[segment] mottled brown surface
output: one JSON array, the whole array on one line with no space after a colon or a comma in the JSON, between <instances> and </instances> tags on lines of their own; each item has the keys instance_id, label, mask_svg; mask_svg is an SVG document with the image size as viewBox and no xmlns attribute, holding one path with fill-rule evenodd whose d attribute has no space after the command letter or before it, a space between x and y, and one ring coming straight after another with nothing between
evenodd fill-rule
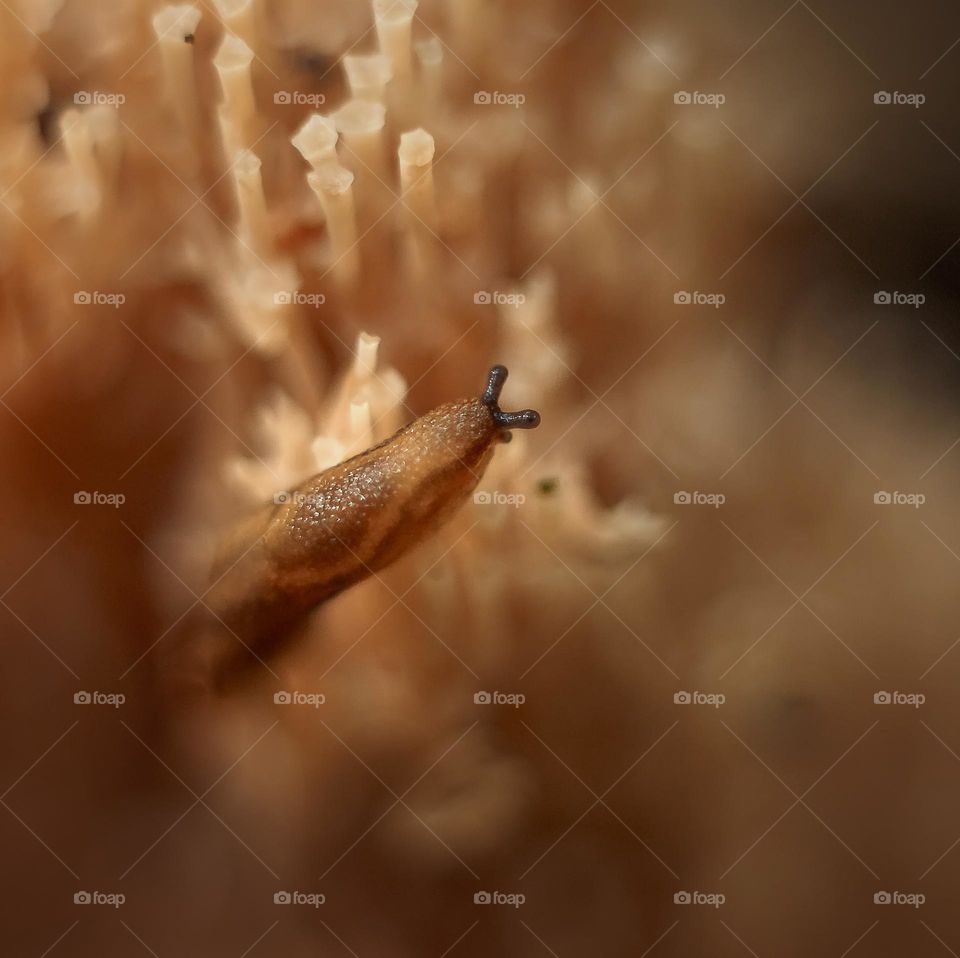
<instances>
[{"instance_id":1,"label":"mottled brown surface","mask_svg":"<svg viewBox=\"0 0 960 958\"><path fill-rule=\"evenodd\" d=\"M251 670L294 638L293 634L314 607L391 564L434 534L465 502L479 482L496 445L504 438L490 408L477 398L444 404L414 421L377 446L315 476L288 492L280 492L278 504L242 524L240 533L230 533L212 572L208 624L222 650L214 653L217 682Z\"/></svg>"}]
</instances>

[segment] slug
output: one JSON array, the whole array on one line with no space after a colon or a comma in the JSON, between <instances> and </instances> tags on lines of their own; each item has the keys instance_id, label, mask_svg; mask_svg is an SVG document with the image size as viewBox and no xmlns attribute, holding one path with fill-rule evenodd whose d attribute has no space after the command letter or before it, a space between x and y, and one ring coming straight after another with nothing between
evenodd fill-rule
<instances>
[{"instance_id":1,"label":"slug","mask_svg":"<svg viewBox=\"0 0 960 958\"><path fill-rule=\"evenodd\" d=\"M448 402L417 419L380 444L305 481L281 501L264 507L223 541L211 571L213 584L205 600L220 635L213 665L215 685L225 688L287 644L314 608L400 558L443 525L472 494L492 456L496 443L510 441L512 428L535 428L541 420L536 411L502 412L497 402L508 374L505 366L493 366L482 396Z\"/></svg>"}]
</instances>

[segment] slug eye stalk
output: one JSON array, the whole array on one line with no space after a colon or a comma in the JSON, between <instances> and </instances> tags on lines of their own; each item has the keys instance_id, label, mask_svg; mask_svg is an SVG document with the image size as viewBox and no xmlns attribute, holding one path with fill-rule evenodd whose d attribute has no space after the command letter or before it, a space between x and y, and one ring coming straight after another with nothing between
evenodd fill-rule
<instances>
[{"instance_id":1,"label":"slug eye stalk","mask_svg":"<svg viewBox=\"0 0 960 958\"><path fill-rule=\"evenodd\" d=\"M490 371L486 388L482 397L482 401L491 412L495 423L500 427L507 430L519 428L526 429L536 428L540 423L539 413L531 409L526 409L514 412L505 412L500 409L498 402L504 384L508 376L508 370L502 365L495 365Z\"/></svg>"}]
</instances>

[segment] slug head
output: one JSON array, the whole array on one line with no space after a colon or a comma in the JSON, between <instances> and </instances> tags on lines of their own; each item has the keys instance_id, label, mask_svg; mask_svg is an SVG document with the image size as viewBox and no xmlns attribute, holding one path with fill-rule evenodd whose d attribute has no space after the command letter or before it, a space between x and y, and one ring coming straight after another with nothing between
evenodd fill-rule
<instances>
[{"instance_id":1,"label":"slug head","mask_svg":"<svg viewBox=\"0 0 960 958\"><path fill-rule=\"evenodd\" d=\"M483 472L497 444L511 440L511 429L536 427L540 421L540 415L531 409L505 413L497 403L508 371L502 366L495 366L490 372L486 389L482 395L445 403L416 420L401 432L402 441L399 448L404 450L406 464L402 470L410 475L412 463L416 463L415 471L425 468L464 467L465 479L476 481L477 474Z\"/></svg>"}]
</instances>

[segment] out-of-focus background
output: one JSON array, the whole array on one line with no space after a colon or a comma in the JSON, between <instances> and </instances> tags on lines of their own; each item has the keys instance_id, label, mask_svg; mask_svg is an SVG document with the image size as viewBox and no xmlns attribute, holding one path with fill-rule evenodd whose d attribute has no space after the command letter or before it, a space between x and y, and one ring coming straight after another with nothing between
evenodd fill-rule
<instances>
[{"instance_id":1,"label":"out-of-focus background","mask_svg":"<svg viewBox=\"0 0 960 958\"><path fill-rule=\"evenodd\" d=\"M2 953L14 955L294 956L867 955L938 955L959 952L960 599L958 259L960 255L960 12L953 3L688 3L438 0L200 0L191 4L0 1L0 439L3 534L0 538ZM404 560L317 610L299 642L230 695L210 691L202 654L211 552L234 521L440 403L479 392L494 361L511 368L503 405L539 408L544 424L504 447L457 518Z\"/></svg>"}]
</instances>

